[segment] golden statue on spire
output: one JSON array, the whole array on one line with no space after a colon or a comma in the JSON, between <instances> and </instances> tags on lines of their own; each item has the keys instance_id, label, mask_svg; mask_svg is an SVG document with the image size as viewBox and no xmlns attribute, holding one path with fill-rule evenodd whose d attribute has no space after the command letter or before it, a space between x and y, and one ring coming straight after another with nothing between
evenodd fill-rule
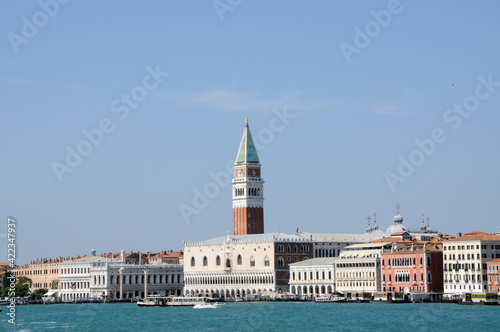
<instances>
[{"instance_id":1,"label":"golden statue on spire","mask_svg":"<svg viewBox=\"0 0 500 332\"><path fill-rule=\"evenodd\" d=\"M248 118L246 116L245 120L245 123L248 124Z\"/></svg>"}]
</instances>

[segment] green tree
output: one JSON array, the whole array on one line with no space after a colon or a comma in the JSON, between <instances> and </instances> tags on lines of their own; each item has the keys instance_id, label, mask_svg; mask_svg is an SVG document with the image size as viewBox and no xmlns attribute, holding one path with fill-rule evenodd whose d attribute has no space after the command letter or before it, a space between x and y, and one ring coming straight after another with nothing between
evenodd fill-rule
<instances>
[{"instance_id":1,"label":"green tree","mask_svg":"<svg viewBox=\"0 0 500 332\"><path fill-rule=\"evenodd\" d=\"M48 289L38 289L31 293L32 298L37 299L41 299L44 294L48 292Z\"/></svg>"},{"instance_id":2,"label":"green tree","mask_svg":"<svg viewBox=\"0 0 500 332\"><path fill-rule=\"evenodd\" d=\"M10 285L10 280L8 279L11 275L11 273L12 272L8 271L4 273L2 280L3 289L5 289L9 287Z\"/></svg>"},{"instance_id":3,"label":"green tree","mask_svg":"<svg viewBox=\"0 0 500 332\"><path fill-rule=\"evenodd\" d=\"M30 278L23 276L19 276L21 277L17 278L16 283L22 285L28 285L29 289L32 285L32 280Z\"/></svg>"},{"instance_id":4,"label":"green tree","mask_svg":"<svg viewBox=\"0 0 500 332\"><path fill-rule=\"evenodd\" d=\"M27 285L16 284L15 287L14 292L15 290L15 297L23 297L29 295L29 286ZM10 288L8 287L2 291L1 297L9 297Z\"/></svg>"}]
</instances>

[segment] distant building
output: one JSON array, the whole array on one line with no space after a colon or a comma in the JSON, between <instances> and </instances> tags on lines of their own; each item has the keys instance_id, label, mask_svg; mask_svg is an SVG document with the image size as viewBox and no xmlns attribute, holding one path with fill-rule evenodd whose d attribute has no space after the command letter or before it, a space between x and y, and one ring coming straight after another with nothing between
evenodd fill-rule
<instances>
[{"instance_id":1,"label":"distant building","mask_svg":"<svg viewBox=\"0 0 500 332\"><path fill-rule=\"evenodd\" d=\"M443 242L443 259L444 281L444 292L448 294L461 294L469 292L483 292L488 291L488 284L487 263L492 260L500 258L500 235L489 234L483 232L475 231L463 235L459 234L456 238Z\"/></svg>"},{"instance_id":2,"label":"distant building","mask_svg":"<svg viewBox=\"0 0 500 332\"><path fill-rule=\"evenodd\" d=\"M335 262L336 280L336 290L340 292L347 293L367 292L370 293L382 291L381 262L381 257L384 252L391 249L411 242L411 236L406 232L395 233L392 237L379 239L368 243L356 244L346 247Z\"/></svg>"},{"instance_id":3,"label":"distant building","mask_svg":"<svg viewBox=\"0 0 500 332\"><path fill-rule=\"evenodd\" d=\"M290 292L302 298L331 294L335 291L335 262L337 258L330 258L315 258L295 263L290 264L290 278L289 280Z\"/></svg>"},{"instance_id":4,"label":"distant building","mask_svg":"<svg viewBox=\"0 0 500 332\"><path fill-rule=\"evenodd\" d=\"M233 236L229 235L201 242L184 243L184 252L185 258L184 271L185 279L184 294L194 296L201 294L216 294L227 297L240 297L267 292L288 291L289 273L289 265L295 262L313 258L312 243L295 235L279 233L260 234Z\"/></svg>"},{"instance_id":5,"label":"distant building","mask_svg":"<svg viewBox=\"0 0 500 332\"><path fill-rule=\"evenodd\" d=\"M490 292L499 293L500 295L500 276L499 272L500 268L500 259L494 259L496 260L492 260L487 263L487 275L488 291Z\"/></svg>"},{"instance_id":6,"label":"distant building","mask_svg":"<svg viewBox=\"0 0 500 332\"><path fill-rule=\"evenodd\" d=\"M443 256L441 243L412 243L400 246L387 251L382 254L382 263L381 267L382 275L382 291L392 292L391 291L410 293L418 293L443 292L443 275L442 266Z\"/></svg>"},{"instance_id":7,"label":"distant building","mask_svg":"<svg viewBox=\"0 0 500 332\"><path fill-rule=\"evenodd\" d=\"M125 254L122 250L121 258L112 258L93 255L69 261L65 261L60 264L60 277L59 298L64 301L73 301L94 299L109 300L133 300L153 294L166 295L181 295L183 284L183 266L179 264L138 264L131 258L127 263ZM138 258L142 256L138 253Z\"/></svg>"},{"instance_id":8,"label":"distant building","mask_svg":"<svg viewBox=\"0 0 500 332\"><path fill-rule=\"evenodd\" d=\"M338 257L341 251L349 245L370 242L390 235L380 232L356 234L347 234L325 233L318 233L298 232L297 229L296 235L313 243L314 258L331 257Z\"/></svg>"},{"instance_id":9,"label":"distant building","mask_svg":"<svg viewBox=\"0 0 500 332\"><path fill-rule=\"evenodd\" d=\"M393 224L389 226L385 233L381 232L378 227L376 220L377 215L375 211L373 214L374 223L372 227L370 224L372 218L368 217L368 224L366 228L366 233L371 234L377 234L381 237L386 237L392 234L396 233L407 232L415 239L423 241L428 241L439 233L438 231L430 228L429 222L430 218L427 215L427 226L425 223L425 214L422 210L422 223L419 229L415 230L412 230L403 223L404 218L399 214L400 206L397 202L396 209L396 214L393 218Z\"/></svg>"},{"instance_id":10,"label":"distant building","mask_svg":"<svg viewBox=\"0 0 500 332\"><path fill-rule=\"evenodd\" d=\"M29 290L32 292L38 289L50 289L58 287L59 279L59 267L61 262L67 259L72 259L59 257L55 259L45 258L33 260L28 264L17 266L11 271L17 278L22 277L30 278L32 282Z\"/></svg>"},{"instance_id":11,"label":"distant building","mask_svg":"<svg viewBox=\"0 0 500 332\"><path fill-rule=\"evenodd\" d=\"M146 259L147 260L147 264L183 264L183 253L182 251L178 252L175 252L171 250L167 251L164 251L157 253L150 254L148 251Z\"/></svg>"}]
</instances>

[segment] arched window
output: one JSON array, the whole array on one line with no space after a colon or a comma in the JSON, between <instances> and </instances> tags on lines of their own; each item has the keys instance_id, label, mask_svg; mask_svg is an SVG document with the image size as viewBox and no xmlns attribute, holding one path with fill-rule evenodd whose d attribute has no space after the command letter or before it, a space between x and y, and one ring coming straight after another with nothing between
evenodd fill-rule
<instances>
[{"instance_id":1,"label":"arched window","mask_svg":"<svg viewBox=\"0 0 500 332\"><path fill-rule=\"evenodd\" d=\"M219 266L220 266L221 262L221 261L219 254L216 258L216 265Z\"/></svg>"},{"instance_id":2,"label":"arched window","mask_svg":"<svg viewBox=\"0 0 500 332\"><path fill-rule=\"evenodd\" d=\"M241 265L242 263L242 256L240 255L238 255L237 262L238 265Z\"/></svg>"},{"instance_id":3,"label":"arched window","mask_svg":"<svg viewBox=\"0 0 500 332\"><path fill-rule=\"evenodd\" d=\"M287 252L291 253L289 252L291 252L291 247L289 244L287 247Z\"/></svg>"},{"instance_id":4,"label":"arched window","mask_svg":"<svg viewBox=\"0 0 500 332\"><path fill-rule=\"evenodd\" d=\"M382 276L383 278L384 283L386 280L386 278L385 274Z\"/></svg>"},{"instance_id":5,"label":"arched window","mask_svg":"<svg viewBox=\"0 0 500 332\"><path fill-rule=\"evenodd\" d=\"M195 265L195 259L193 256L191 259L191 266L194 267Z\"/></svg>"},{"instance_id":6,"label":"arched window","mask_svg":"<svg viewBox=\"0 0 500 332\"><path fill-rule=\"evenodd\" d=\"M294 247L294 252L297 253L298 251L298 247L296 244Z\"/></svg>"},{"instance_id":7,"label":"arched window","mask_svg":"<svg viewBox=\"0 0 500 332\"><path fill-rule=\"evenodd\" d=\"M208 260L206 256L204 256L203 259L203 266L207 266L208 264Z\"/></svg>"},{"instance_id":8,"label":"arched window","mask_svg":"<svg viewBox=\"0 0 500 332\"><path fill-rule=\"evenodd\" d=\"M392 280L392 276L393 275L389 274L389 282L393 281Z\"/></svg>"},{"instance_id":9,"label":"arched window","mask_svg":"<svg viewBox=\"0 0 500 332\"><path fill-rule=\"evenodd\" d=\"M231 267L231 263L229 258L227 259L226 260L226 267L229 268Z\"/></svg>"},{"instance_id":10,"label":"arched window","mask_svg":"<svg viewBox=\"0 0 500 332\"><path fill-rule=\"evenodd\" d=\"M284 261L283 257L280 256L277 261L277 266L280 267L284 267Z\"/></svg>"},{"instance_id":11,"label":"arched window","mask_svg":"<svg viewBox=\"0 0 500 332\"><path fill-rule=\"evenodd\" d=\"M253 256L250 258L250 266L253 267L255 266L255 260Z\"/></svg>"},{"instance_id":12,"label":"arched window","mask_svg":"<svg viewBox=\"0 0 500 332\"><path fill-rule=\"evenodd\" d=\"M264 265L266 266L270 266L270 261L268 256L266 255L264 259Z\"/></svg>"}]
</instances>

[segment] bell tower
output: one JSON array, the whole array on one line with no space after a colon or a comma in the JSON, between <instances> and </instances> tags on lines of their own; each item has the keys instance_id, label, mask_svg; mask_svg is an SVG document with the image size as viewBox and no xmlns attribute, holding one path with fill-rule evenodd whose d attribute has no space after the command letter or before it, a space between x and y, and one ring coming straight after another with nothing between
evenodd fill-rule
<instances>
[{"instance_id":1,"label":"bell tower","mask_svg":"<svg viewBox=\"0 0 500 332\"><path fill-rule=\"evenodd\" d=\"M261 234L264 233L264 215L263 210L264 196L263 187L264 181L261 175L261 166L253 140L250 131L247 117L245 120L245 127L234 168L234 179L232 180L233 214L233 235Z\"/></svg>"}]
</instances>

